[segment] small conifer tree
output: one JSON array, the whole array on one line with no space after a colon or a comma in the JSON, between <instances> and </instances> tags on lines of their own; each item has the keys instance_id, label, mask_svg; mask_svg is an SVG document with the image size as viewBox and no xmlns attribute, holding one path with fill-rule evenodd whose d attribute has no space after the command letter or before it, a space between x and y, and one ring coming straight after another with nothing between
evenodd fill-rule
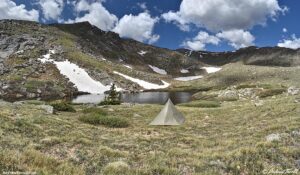
<instances>
[{"instance_id":1,"label":"small conifer tree","mask_svg":"<svg viewBox=\"0 0 300 175\"><path fill-rule=\"evenodd\" d=\"M105 97L104 101L99 104L101 105L117 105L121 104L120 98L120 94L121 93L117 92L115 84L111 84L113 85L110 88L110 90L108 96Z\"/></svg>"}]
</instances>

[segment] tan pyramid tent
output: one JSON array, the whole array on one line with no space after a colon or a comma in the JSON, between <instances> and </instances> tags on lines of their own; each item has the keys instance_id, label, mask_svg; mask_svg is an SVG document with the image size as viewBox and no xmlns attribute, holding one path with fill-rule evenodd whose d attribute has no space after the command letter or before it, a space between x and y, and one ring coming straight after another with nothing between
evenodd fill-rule
<instances>
[{"instance_id":1,"label":"tan pyramid tent","mask_svg":"<svg viewBox=\"0 0 300 175\"><path fill-rule=\"evenodd\" d=\"M185 119L185 118L175 107L171 100L169 99L162 110L157 116L150 124L151 125L180 125L184 123Z\"/></svg>"}]
</instances>

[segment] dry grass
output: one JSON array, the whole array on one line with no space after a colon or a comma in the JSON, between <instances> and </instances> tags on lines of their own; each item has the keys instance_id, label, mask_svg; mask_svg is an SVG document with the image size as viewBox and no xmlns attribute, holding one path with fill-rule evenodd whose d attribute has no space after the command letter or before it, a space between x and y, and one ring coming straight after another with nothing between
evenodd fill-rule
<instances>
[{"instance_id":1,"label":"dry grass","mask_svg":"<svg viewBox=\"0 0 300 175\"><path fill-rule=\"evenodd\" d=\"M298 146L300 142L300 136L296 134L300 132L299 103L294 103L295 97L280 95L274 99L269 97L264 99L264 106L255 107L254 102L246 101L223 102L220 108L207 108L177 107L186 117L186 123L181 126L171 127L163 127L149 126L148 124L163 107L158 105L111 106L102 110L110 115L127 119L130 123L129 128L108 128L104 126L86 124L78 120L86 107L76 104L76 113L62 112L57 115L47 115L32 103L18 106L8 105L0 106L0 169L5 170L35 171L45 174L110 174L122 172L124 174L226 174L261 174L263 170L274 168L279 169L296 168L296 160L300 159L300 151ZM266 136L273 133L280 133L280 140L272 142L266 141Z\"/></svg>"}]
</instances>

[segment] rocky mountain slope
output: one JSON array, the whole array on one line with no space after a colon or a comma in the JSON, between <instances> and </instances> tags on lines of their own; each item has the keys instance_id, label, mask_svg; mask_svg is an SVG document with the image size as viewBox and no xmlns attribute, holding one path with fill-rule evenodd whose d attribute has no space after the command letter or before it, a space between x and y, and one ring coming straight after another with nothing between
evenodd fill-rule
<instances>
[{"instance_id":1,"label":"rocky mountain slope","mask_svg":"<svg viewBox=\"0 0 300 175\"><path fill-rule=\"evenodd\" d=\"M30 98L39 97L58 96L62 97L78 93L78 89L74 88L72 83L70 83L57 67L52 62L42 63L39 59L48 54L50 50L56 51L51 57L52 61L62 62L68 60L82 68L95 80L105 85L109 85L113 82L123 89L136 90L145 88L121 76L122 75L139 78L152 84L163 85L162 78L167 79L174 75L181 74L179 69L189 67L191 75L205 72L201 67L201 62L174 51L159 48L143 44L133 40L126 39L122 39L115 33L102 31L86 22L76 24L62 25L43 25L33 22L9 20L2 20L0 23L0 77L1 81L0 88L0 96L10 98ZM167 75L162 75L156 72L156 69L165 71Z\"/></svg>"},{"instance_id":2,"label":"rocky mountain slope","mask_svg":"<svg viewBox=\"0 0 300 175\"><path fill-rule=\"evenodd\" d=\"M222 66L229 63L241 62L246 65L275 66L300 66L299 50L294 50L283 48L258 48L252 47L239 50L235 52L214 53L210 52L194 52L184 49L180 49L175 51L156 47L138 42L130 39L122 39L116 33L110 32L105 32L91 25L87 22L72 24L60 24L44 25L34 22L10 20L0 20L0 97L8 99L13 98L32 98L65 97L84 92L91 92L78 85L78 80L87 77L91 81L86 86L94 85L94 89L98 88L102 88L100 92L107 90L110 84L114 83L120 88L131 91L135 91L143 89L153 89L169 87L170 91L181 80L185 81L200 78L204 75L220 70L215 68L210 69L209 65ZM73 77L79 77L75 81ZM83 87L84 83L79 82Z\"/></svg>"},{"instance_id":3,"label":"rocky mountain slope","mask_svg":"<svg viewBox=\"0 0 300 175\"><path fill-rule=\"evenodd\" d=\"M206 64L215 65L221 66L229 63L240 62L246 65L270 66L283 66L281 67L300 66L300 49L296 50L287 48L275 47L266 47L260 48L252 46L251 47L243 48L233 52L216 52L196 51L192 51L185 49L178 49L177 51L186 55L192 58L197 59L202 62Z\"/></svg>"}]
</instances>

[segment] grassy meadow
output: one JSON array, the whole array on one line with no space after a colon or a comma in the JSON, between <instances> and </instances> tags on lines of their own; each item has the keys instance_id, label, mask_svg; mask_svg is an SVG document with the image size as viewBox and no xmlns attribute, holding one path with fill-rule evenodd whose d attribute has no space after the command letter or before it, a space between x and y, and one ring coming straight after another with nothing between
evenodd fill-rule
<instances>
[{"instance_id":1,"label":"grassy meadow","mask_svg":"<svg viewBox=\"0 0 300 175\"><path fill-rule=\"evenodd\" d=\"M190 105L184 104L176 107L186 116L186 123L180 126L149 126L148 123L156 116L163 106L159 105L133 105L125 104L114 106L96 107L84 105L71 105L77 112L56 112L56 114L47 114L39 106L42 102L27 101L22 104L8 104L0 103L0 171L28 171L43 174L125 174L165 175L215 174L260 174L273 169L278 170L293 169L297 168L297 161L300 157L300 128L299 103L295 103L295 96L289 96L282 94L271 97L265 97L263 106L255 106L252 100L244 100L221 102L219 106L211 102L209 106L205 106L202 101L199 106L194 102ZM83 118L94 114L126 120L130 124L120 128L95 122L86 122ZM271 134L275 135L275 139L268 140Z\"/></svg>"}]
</instances>

